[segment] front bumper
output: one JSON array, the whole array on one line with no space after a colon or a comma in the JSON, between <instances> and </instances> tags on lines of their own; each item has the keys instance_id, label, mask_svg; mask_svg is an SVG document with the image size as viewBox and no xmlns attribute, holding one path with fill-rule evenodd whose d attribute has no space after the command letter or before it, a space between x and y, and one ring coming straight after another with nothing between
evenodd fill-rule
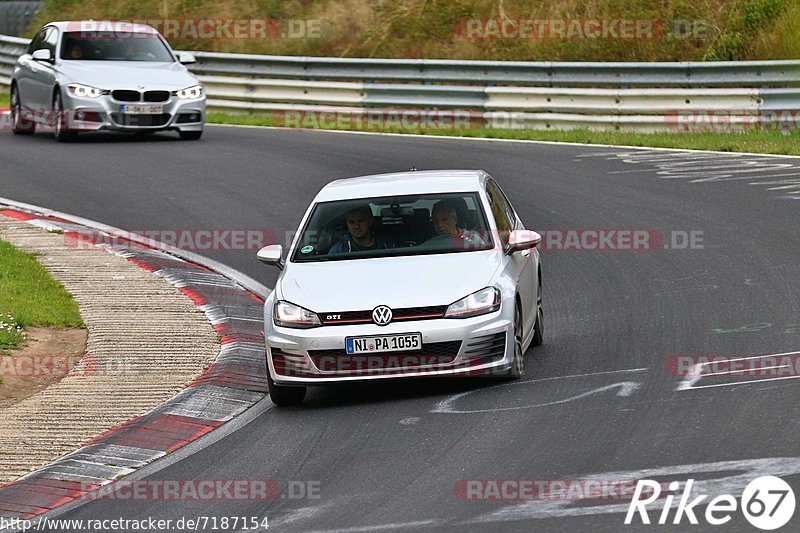
<instances>
[{"instance_id":1,"label":"front bumper","mask_svg":"<svg viewBox=\"0 0 800 533\"><path fill-rule=\"evenodd\" d=\"M272 379L278 385L309 385L382 379L458 376L476 376L501 375L511 367L514 355L513 320L513 300L502 304L500 310L487 315L465 319L438 319L398 322L382 327L373 324L326 326L303 330L275 326L268 315L265 324L267 365ZM421 333L423 346L421 350L410 352L389 352L378 354L346 355L345 350L345 337Z\"/></svg>"},{"instance_id":2,"label":"front bumper","mask_svg":"<svg viewBox=\"0 0 800 533\"><path fill-rule=\"evenodd\" d=\"M110 94L94 98L86 98L63 94L63 101L67 129L74 131L112 131L135 132L174 130L179 131L202 131L205 119L206 97L190 100L171 95L166 102L123 102L115 100ZM119 112L124 105L163 105L163 113L158 115L126 115Z\"/></svg>"}]
</instances>

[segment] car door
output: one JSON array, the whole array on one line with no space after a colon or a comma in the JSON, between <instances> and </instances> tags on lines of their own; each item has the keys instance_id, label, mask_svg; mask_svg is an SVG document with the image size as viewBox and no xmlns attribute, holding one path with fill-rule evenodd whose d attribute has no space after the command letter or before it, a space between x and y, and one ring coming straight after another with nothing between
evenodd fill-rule
<instances>
[{"instance_id":1,"label":"car door","mask_svg":"<svg viewBox=\"0 0 800 533\"><path fill-rule=\"evenodd\" d=\"M523 311L523 333L526 338L531 334L536 318L536 306L538 277L537 268L533 259L533 250L523 250L510 255L506 255L507 261L506 265L508 275L516 280ZM509 235L511 231L524 228L515 211L498 185L492 178L486 181L486 192L497 227L500 241L504 249L507 249L509 242Z\"/></svg>"},{"instance_id":2,"label":"car door","mask_svg":"<svg viewBox=\"0 0 800 533\"><path fill-rule=\"evenodd\" d=\"M34 37L28 47L25 54L20 57L17 64L18 67L14 75L17 86L20 105L26 110L32 110L36 101L35 93L34 74L38 69L38 62L34 61L31 56L34 51L42 47L48 28L43 28Z\"/></svg>"},{"instance_id":3,"label":"car door","mask_svg":"<svg viewBox=\"0 0 800 533\"><path fill-rule=\"evenodd\" d=\"M34 107L42 111L37 118L44 122L48 122L50 118L50 113L52 106L53 89L55 85L56 77L55 66L58 37L58 30L54 27L47 27L45 33L44 37L38 48L50 51L53 62L39 61L32 61L31 86L31 90Z\"/></svg>"}]
</instances>

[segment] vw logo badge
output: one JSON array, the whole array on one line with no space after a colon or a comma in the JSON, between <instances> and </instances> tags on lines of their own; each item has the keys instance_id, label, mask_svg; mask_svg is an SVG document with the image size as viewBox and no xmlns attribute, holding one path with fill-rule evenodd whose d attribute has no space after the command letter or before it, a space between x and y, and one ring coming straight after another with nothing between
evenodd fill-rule
<instances>
[{"instance_id":1,"label":"vw logo badge","mask_svg":"<svg viewBox=\"0 0 800 533\"><path fill-rule=\"evenodd\" d=\"M393 317L392 310L388 306L382 305L375 308L372 313L372 319L375 324L380 326L384 326L390 323Z\"/></svg>"}]
</instances>

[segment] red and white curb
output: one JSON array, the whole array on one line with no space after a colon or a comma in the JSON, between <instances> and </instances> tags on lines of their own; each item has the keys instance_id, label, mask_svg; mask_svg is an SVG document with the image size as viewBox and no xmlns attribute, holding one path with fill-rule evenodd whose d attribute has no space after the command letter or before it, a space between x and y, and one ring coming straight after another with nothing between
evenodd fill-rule
<instances>
[{"instance_id":1,"label":"red and white curb","mask_svg":"<svg viewBox=\"0 0 800 533\"><path fill-rule=\"evenodd\" d=\"M90 498L93 491L141 468L214 430L260 401L267 394L262 317L263 302L270 290L254 280L225 266L192 253L175 249L149 239L78 217L0 198L0 214L34 225L63 232L66 238L86 239L90 242L105 242L96 233L116 237L114 245L98 245L160 276L176 287L199 306L220 336L221 349L214 363L195 381L174 397L147 413L109 430L78 450L0 489L0 518L30 519L82 498Z\"/></svg>"}]
</instances>

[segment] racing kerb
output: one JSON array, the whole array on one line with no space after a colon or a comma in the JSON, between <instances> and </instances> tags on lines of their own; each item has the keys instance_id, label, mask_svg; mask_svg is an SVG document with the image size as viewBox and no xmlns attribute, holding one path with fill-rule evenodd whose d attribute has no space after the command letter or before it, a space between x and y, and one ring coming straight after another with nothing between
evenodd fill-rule
<instances>
[{"instance_id":1,"label":"racing kerb","mask_svg":"<svg viewBox=\"0 0 800 533\"><path fill-rule=\"evenodd\" d=\"M141 468L214 430L243 412L265 397L267 392L262 319L263 302L270 291L251 279L226 268L217 269L215 262L121 230L69 215L0 198L0 212L18 220L64 232L65 238L79 238L94 242L110 242L109 236L117 238L113 244L98 245L165 279L197 304L204 313L220 337L221 349L214 362L200 377L171 399L145 414L109 430L83 447L0 489L0 517L26 519L34 517L83 497L91 497L91 492ZM195 259L189 260L178 257L177 253Z\"/></svg>"},{"instance_id":2,"label":"racing kerb","mask_svg":"<svg viewBox=\"0 0 800 533\"><path fill-rule=\"evenodd\" d=\"M207 88L209 110L239 113L330 113L347 116L376 112L387 114L400 110L433 111L442 117L464 116L482 121L485 126L507 129L560 129L583 128L606 130L665 131L675 129L678 115L719 113L757 124L775 122L775 113L786 112L795 117L800 108L800 61L692 62L658 63L518 62L446 60L404 60L276 56L194 52L198 62L190 68ZM8 85L12 67L29 41L0 35L0 84ZM783 129L795 128L797 124L780 124Z\"/></svg>"}]
</instances>

